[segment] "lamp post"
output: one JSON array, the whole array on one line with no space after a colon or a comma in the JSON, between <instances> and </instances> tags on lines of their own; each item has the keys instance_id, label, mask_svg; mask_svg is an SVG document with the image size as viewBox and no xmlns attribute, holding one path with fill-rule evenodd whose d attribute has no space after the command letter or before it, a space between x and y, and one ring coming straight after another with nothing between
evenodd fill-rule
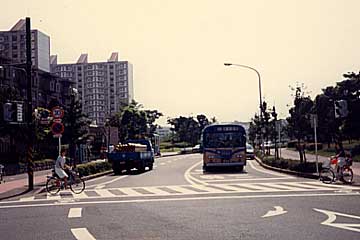
<instances>
[{"instance_id":1,"label":"lamp post","mask_svg":"<svg viewBox=\"0 0 360 240\"><path fill-rule=\"evenodd\" d=\"M261 86L261 76L258 70L252 67L246 65L238 64L228 63L224 63L225 66L235 66L249 69L253 71L257 74L258 78L259 86L259 101L260 113L260 117L261 133L260 131L261 139L261 145L262 153L264 150L264 145L262 129L263 121L262 101Z\"/></svg>"}]
</instances>

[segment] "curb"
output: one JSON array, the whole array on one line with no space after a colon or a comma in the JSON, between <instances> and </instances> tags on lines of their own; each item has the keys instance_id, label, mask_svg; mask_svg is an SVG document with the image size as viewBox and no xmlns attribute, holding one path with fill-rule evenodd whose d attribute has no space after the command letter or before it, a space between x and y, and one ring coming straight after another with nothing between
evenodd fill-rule
<instances>
[{"instance_id":1,"label":"curb","mask_svg":"<svg viewBox=\"0 0 360 240\"><path fill-rule=\"evenodd\" d=\"M259 159L256 155L255 159L261 166L267 169L277 171L283 173L289 174L291 175L295 175L301 177L313 179L319 179L319 176L315 174L305 173L295 171L284 169L273 167L263 163L261 159Z\"/></svg>"},{"instance_id":2,"label":"curb","mask_svg":"<svg viewBox=\"0 0 360 240\"><path fill-rule=\"evenodd\" d=\"M83 180L85 181L95 178L107 175L113 173L113 170L108 170L108 171L97 173L95 174L82 177Z\"/></svg>"}]
</instances>

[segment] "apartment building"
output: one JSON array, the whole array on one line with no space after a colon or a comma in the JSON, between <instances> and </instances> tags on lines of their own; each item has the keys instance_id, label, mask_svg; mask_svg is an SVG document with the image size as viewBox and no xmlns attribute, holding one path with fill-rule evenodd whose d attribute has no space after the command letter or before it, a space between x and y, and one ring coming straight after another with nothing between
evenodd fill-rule
<instances>
[{"instance_id":1,"label":"apartment building","mask_svg":"<svg viewBox=\"0 0 360 240\"><path fill-rule=\"evenodd\" d=\"M21 64L26 63L26 38L25 34L26 26L25 19L21 19L8 31L0 31L0 57L11 59L11 64ZM41 70L45 72L50 72L50 37L38 30L31 30L31 37L32 59L33 68Z\"/></svg>"},{"instance_id":2,"label":"apartment building","mask_svg":"<svg viewBox=\"0 0 360 240\"><path fill-rule=\"evenodd\" d=\"M56 55L50 57L51 72L60 77L67 78L74 82L78 92L78 96L82 104L83 111L91 120L95 121L97 125L104 125L108 117L115 114L119 109L122 104L128 104L132 101L134 96L133 91L133 75L132 64L127 61L118 61L118 53L113 52L107 62L98 62L88 63L88 54L82 54L76 63L66 64L58 64Z\"/></svg>"}]
</instances>

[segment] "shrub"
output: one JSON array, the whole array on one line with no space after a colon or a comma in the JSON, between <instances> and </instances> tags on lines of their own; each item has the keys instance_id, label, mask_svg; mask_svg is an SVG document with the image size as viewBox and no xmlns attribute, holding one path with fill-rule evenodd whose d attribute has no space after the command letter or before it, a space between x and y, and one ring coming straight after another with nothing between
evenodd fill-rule
<instances>
[{"instance_id":1,"label":"shrub","mask_svg":"<svg viewBox=\"0 0 360 240\"><path fill-rule=\"evenodd\" d=\"M80 176L86 176L102 172L107 171L112 169L112 167L111 163L107 162L88 162L90 163L81 164L77 165L77 169L79 173Z\"/></svg>"},{"instance_id":2,"label":"shrub","mask_svg":"<svg viewBox=\"0 0 360 240\"><path fill-rule=\"evenodd\" d=\"M287 147L290 148L295 148L297 144L297 141L290 141L287 143Z\"/></svg>"},{"instance_id":3,"label":"shrub","mask_svg":"<svg viewBox=\"0 0 360 240\"><path fill-rule=\"evenodd\" d=\"M306 150L313 151L315 151L315 143L310 143L306 144ZM317 143L317 149L319 150L323 149L323 144L321 143Z\"/></svg>"}]
</instances>

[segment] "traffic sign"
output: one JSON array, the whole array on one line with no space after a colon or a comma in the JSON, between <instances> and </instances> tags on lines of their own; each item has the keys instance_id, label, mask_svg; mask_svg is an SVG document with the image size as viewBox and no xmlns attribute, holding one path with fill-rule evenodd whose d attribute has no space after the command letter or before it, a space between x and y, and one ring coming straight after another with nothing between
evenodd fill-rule
<instances>
[{"instance_id":1,"label":"traffic sign","mask_svg":"<svg viewBox=\"0 0 360 240\"><path fill-rule=\"evenodd\" d=\"M53 118L56 119L62 118L64 115L64 110L58 106L57 106L53 108L52 109L51 113Z\"/></svg>"},{"instance_id":2,"label":"traffic sign","mask_svg":"<svg viewBox=\"0 0 360 240\"><path fill-rule=\"evenodd\" d=\"M63 133L64 131L64 126L63 124L58 122L54 122L51 127L51 130L54 135L59 135Z\"/></svg>"}]
</instances>

